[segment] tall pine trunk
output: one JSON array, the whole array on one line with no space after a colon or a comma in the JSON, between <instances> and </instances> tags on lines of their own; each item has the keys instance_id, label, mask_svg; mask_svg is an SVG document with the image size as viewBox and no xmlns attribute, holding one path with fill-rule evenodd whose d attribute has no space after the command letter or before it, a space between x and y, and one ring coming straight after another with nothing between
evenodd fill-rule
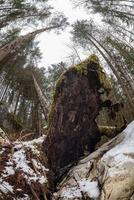
<instances>
[{"instance_id":1,"label":"tall pine trunk","mask_svg":"<svg viewBox=\"0 0 134 200\"><path fill-rule=\"evenodd\" d=\"M26 42L33 38L38 34L52 29L58 28L61 26L59 25L54 25L56 26L52 26L40 29L37 30L27 34L23 36L21 36L12 41L5 45L1 48L0 49L0 61L1 61L10 53L12 53L19 49L24 45L25 45Z\"/></svg>"}]
</instances>

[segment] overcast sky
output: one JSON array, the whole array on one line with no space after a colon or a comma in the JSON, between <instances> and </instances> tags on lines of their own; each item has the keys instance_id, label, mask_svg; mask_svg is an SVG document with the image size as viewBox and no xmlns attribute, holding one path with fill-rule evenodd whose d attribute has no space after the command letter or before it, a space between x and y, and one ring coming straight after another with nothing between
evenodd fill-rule
<instances>
[{"instance_id":1,"label":"overcast sky","mask_svg":"<svg viewBox=\"0 0 134 200\"><path fill-rule=\"evenodd\" d=\"M40 68L42 66L46 67L52 64L57 63L62 61L66 61L66 59L69 55L71 51L67 45L70 44L71 40L70 39L70 29L69 27L59 35L57 35L53 32L45 33L45 32L39 35L37 39L39 42L40 40L39 46L42 53L43 58L41 63L39 64ZM72 4L71 0L49 0L50 4L53 6L56 11L63 12L64 14L68 19L69 23L71 23L71 24L77 20L90 18L91 17L84 9L80 8L74 8L73 4ZM97 15L96 15L92 17L94 17L96 21L100 22L100 17Z\"/></svg>"}]
</instances>

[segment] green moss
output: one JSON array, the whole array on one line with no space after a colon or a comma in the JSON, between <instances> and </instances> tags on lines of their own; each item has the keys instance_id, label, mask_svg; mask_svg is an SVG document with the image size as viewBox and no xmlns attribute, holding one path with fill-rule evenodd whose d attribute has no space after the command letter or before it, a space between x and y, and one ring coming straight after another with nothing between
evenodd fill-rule
<instances>
[{"instance_id":1,"label":"green moss","mask_svg":"<svg viewBox=\"0 0 134 200\"><path fill-rule=\"evenodd\" d=\"M70 71L71 73L71 71L75 71L81 74L85 74L86 76L87 72L87 65L90 61L90 58L92 62L93 58L95 60L97 60L95 56L90 56L88 59L82 62L75 66L69 68L64 72L63 73L59 78L57 81L55 89L53 95L52 103L51 108L49 113L48 118L47 130L51 127L54 115L55 109L56 104L58 96L58 92L61 85L62 81L65 81L66 77L65 74Z\"/></svg>"},{"instance_id":2,"label":"green moss","mask_svg":"<svg viewBox=\"0 0 134 200\"><path fill-rule=\"evenodd\" d=\"M93 55L89 56L88 61L91 62L97 63L99 66L99 59L95 54L91 54Z\"/></svg>"},{"instance_id":3,"label":"green moss","mask_svg":"<svg viewBox=\"0 0 134 200\"><path fill-rule=\"evenodd\" d=\"M2 105L6 105L6 103L2 101L0 101L0 107Z\"/></svg>"},{"instance_id":4,"label":"green moss","mask_svg":"<svg viewBox=\"0 0 134 200\"><path fill-rule=\"evenodd\" d=\"M102 88L105 88L103 89L107 91L107 92L111 91L112 87L111 83L108 77L103 71L101 68L98 70L97 70L99 77Z\"/></svg>"},{"instance_id":5,"label":"green moss","mask_svg":"<svg viewBox=\"0 0 134 200\"><path fill-rule=\"evenodd\" d=\"M84 61L80 63L75 66L71 67L64 72L59 78L57 81L54 93L53 94L52 104L51 107L48 118L48 122L47 129L49 129L51 127L54 115L57 99L58 98L59 88L61 87L61 83L64 81L66 81L66 75L69 71L71 72L76 71L78 73L85 75L87 75L87 65L91 63L91 62L96 63L98 64L98 68L97 70L100 80L100 81L102 85L103 88L104 86L104 89L109 89L107 90L111 89L111 85L106 75L103 71L101 66L100 66L98 57L96 55L92 54L89 58Z\"/></svg>"},{"instance_id":6,"label":"green moss","mask_svg":"<svg viewBox=\"0 0 134 200\"><path fill-rule=\"evenodd\" d=\"M81 74L85 74L86 76L87 72L87 62L83 61L85 62L82 62L74 67L74 68L77 72Z\"/></svg>"},{"instance_id":7,"label":"green moss","mask_svg":"<svg viewBox=\"0 0 134 200\"><path fill-rule=\"evenodd\" d=\"M86 76L87 72L87 65L91 63L92 62L97 63L99 67L99 61L98 57L94 54L93 53L90 57L89 55L89 58L75 66L74 65L74 69L78 72L82 74L85 74Z\"/></svg>"},{"instance_id":8,"label":"green moss","mask_svg":"<svg viewBox=\"0 0 134 200\"><path fill-rule=\"evenodd\" d=\"M55 89L53 93L52 102L51 108L48 116L48 122L47 129L49 129L52 123L53 118L56 104L58 96L58 89L59 89L61 84L63 80L65 80L64 72L59 78L57 81Z\"/></svg>"}]
</instances>

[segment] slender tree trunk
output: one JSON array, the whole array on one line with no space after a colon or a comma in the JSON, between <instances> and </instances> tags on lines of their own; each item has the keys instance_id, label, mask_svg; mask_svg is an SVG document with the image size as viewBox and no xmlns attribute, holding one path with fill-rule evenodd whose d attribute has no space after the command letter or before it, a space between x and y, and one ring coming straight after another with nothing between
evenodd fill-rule
<instances>
[{"instance_id":1,"label":"slender tree trunk","mask_svg":"<svg viewBox=\"0 0 134 200\"><path fill-rule=\"evenodd\" d=\"M1 98L5 88L5 84L4 83L1 85L0 92L0 100Z\"/></svg>"},{"instance_id":2,"label":"slender tree trunk","mask_svg":"<svg viewBox=\"0 0 134 200\"><path fill-rule=\"evenodd\" d=\"M18 119L20 119L20 121L23 121L24 116L25 112L25 108L26 104L25 106L26 103L25 98L22 96L21 95L20 102L17 115Z\"/></svg>"},{"instance_id":3,"label":"slender tree trunk","mask_svg":"<svg viewBox=\"0 0 134 200\"><path fill-rule=\"evenodd\" d=\"M9 96L8 103L10 107L13 101L14 95L14 90L12 90L10 95Z\"/></svg>"},{"instance_id":4,"label":"slender tree trunk","mask_svg":"<svg viewBox=\"0 0 134 200\"><path fill-rule=\"evenodd\" d=\"M73 46L74 52L75 50L76 55L81 63L81 61L82 61L78 52L76 48L74 47Z\"/></svg>"},{"instance_id":5,"label":"slender tree trunk","mask_svg":"<svg viewBox=\"0 0 134 200\"><path fill-rule=\"evenodd\" d=\"M94 41L105 51L111 60L115 63L118 68L119 72L123 75L126 80L128 80L127 76L126 75L125 73L124 75L122 68L121 70L121 66L118 65L115 60L111 55L107 49L97 40L96 41L96 37L95 39L92 35L88 34L89 35L88 39L91 39L89 38L90 36L93 40ZM129 82L128 82L133 92L134 95L133 85ZM117 71L113 65L112 64L113 67L111 68L114 73L113 68L114 68L115 71ZM121 79L119 75L117 76ZM129 96L131 96L130 93ZM123 84L124 86L124 83Z\"/></svg>"},{"instance_id":6,"label":"slender tree trunk","mask_svg":"<svg viewBox=\"0 0 134 200\"><path fill-rule=\"evenodd\" d=\"M1 101L3 101L6 93L10 84L10 80L5 87L4 90L4 91L1 98Z\"/></svg>"},{"instance_id":7,"label":"slender tree trunk","mask_svg":"<svg viewBox=\"0 0 134 200\"><path fill-rule=\"evenodd\" d=\"M47 121L48 108L48 104L44 96L42 91L41 90L41 89L38 84L33 74L33 79L35 87L35 89L37 93L40 103L40 104L42 108L45 119Z\"/></svg>"},{"instance_id":8,"label":"slender tree trunk","mask_svg":"<svg viewBox=\"0 0 134 200\"><path fill-rule=\"evenodd\" d=\"M14 114L16 114L17 109L20 97L20 92L17 97L15 106L14 110Z\"/></svg>"}]
</instances>

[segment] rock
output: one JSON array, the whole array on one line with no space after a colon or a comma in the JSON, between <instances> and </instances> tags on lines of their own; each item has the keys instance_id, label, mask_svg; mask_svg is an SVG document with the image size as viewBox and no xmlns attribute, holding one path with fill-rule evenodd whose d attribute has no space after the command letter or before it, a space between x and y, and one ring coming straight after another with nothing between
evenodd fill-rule
<instances>
[{"instance_id":1,"label":"rock","mask_svg":"<svg viewBox=\"0 0 134 200\"><path fill-rule=\"evenodd\" d=\"M54 199L61 200L89 199L104 200L130 200L134 199L134 140L134 121L132 121L123 132L102 146L96 151L84 159L79 162L77 166L72 168L69 172L64 180L59 184L58 188L58 192L53 195L55 195Z\"/></svg>"}]
</instances>

